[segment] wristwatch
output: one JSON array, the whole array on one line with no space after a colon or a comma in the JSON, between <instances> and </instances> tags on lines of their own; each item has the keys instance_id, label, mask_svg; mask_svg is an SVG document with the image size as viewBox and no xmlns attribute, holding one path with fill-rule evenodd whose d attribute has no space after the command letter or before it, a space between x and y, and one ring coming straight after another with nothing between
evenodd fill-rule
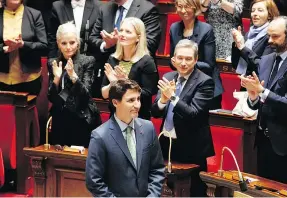
<instances>
[{"instance_id":1,"label":"wristwatch","mask_svg":"<svg viewBox=\"0 0 287 198\"><path fill-rule=\"evenodd\" d=\"M174 93L170 98L171 101L175 101L176 99L176 95Z\"/></svg>"}]
</instances>

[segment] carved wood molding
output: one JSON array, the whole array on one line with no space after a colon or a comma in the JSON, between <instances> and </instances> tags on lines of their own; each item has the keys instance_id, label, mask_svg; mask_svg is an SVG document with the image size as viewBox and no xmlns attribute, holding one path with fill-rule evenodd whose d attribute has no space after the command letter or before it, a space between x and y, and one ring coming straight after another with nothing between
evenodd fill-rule
<instances>
[{"instance_id":1,"label":"carved wood molding","mask_svg":"<svg viewBox=\"0 0 287 198\"><path fill-rule=\"evenodd\" d=\"M46 178L45 167L44 157L31 157L31 163L33 174L34 177L37 178L41 178L45 179Z\"/></svg>"},{"instance_id":2,"label":"carved wood molding","mask_svg":"<svg viewBox=\"0 0 287 198\"><path fill-rule=\"evenodd\" d=\"M207 187L207 193L208 197L215 197L216 185L208 183L206 183Z\"/></svg>"}]
</instances>

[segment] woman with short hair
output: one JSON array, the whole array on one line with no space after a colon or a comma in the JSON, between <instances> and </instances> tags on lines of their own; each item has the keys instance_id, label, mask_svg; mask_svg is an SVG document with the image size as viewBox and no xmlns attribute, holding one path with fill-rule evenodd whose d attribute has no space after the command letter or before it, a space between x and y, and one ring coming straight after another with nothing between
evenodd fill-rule
<instances>
[{"instance_id":1,"label":"woman with short hair","mask_svg":"<svg viewBox=\"0 0 287 198\"><path fill-rule=\"evenodd\" d=\"M91 131L101 124L100 114L95 102L90 95L90 90L93 78L93 71L95 59L91 56L86 56L79 53L80 41L75 25L70 22L60 25L56 33L57 43L61 55L57 58L49 59L48 63L49 75L49 83L48 98L52 105L50 112L52 117L51 144L70 145L75 145L88 147Z\"/></svg>"}]
</instances>

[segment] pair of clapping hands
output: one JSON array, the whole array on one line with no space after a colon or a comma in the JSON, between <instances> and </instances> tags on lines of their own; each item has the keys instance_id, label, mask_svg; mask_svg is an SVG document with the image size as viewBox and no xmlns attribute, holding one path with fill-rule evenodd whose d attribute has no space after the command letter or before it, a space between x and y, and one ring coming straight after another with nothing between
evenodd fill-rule
<instances>
[{"instance_id":1,"label":"pair of clapping hands","mask_svg":"<svg viewBox=\"0 0 287 198\"><path fill-rule=\"evenodd\" d=\"M18 37L10 39L5 39L4 42L5 46L3 47L4 53L9 53L13 51L19 49L17 48L22 48L24 44L24 41L22 40L22 36L23 35L19 34Z\"/></svg>"},{"instance_id":2,"label":"pair of clapping hands","mask_svg":"<svg viewBox=\"0 0 287 198\"><path fill-rule=\"evenodd\" d=\"M53 73L55 78L60 79L61 76L63 71L62 64L63 64L61 60L58 65L56 60L54 60L52 64ZM77 78L77 74L75 73L74 68L73 62L71 58L69 58L65 67L63 68L67 71L67 75L68 74L70 78Z\"/></svg>"},{"instance_id":3,"label":"pair of clapping hands","mask_svg":"<svg viewBox=\"0 0 287 198\"><path fill-rule=\"evenodd\" d=\"M259 94L263 92L265 88L263 87L264 85L264 81L260 81L258 77L255 72L252 72L252 77L251 75L247 76L242 75L238 77L241 79L241 86L246 88L250 99L253 101L256 100L259 95Z\"/></svg>"},{"instance_id":4,"label":"pair of clapping hands","mask_svg":"<svg viewBox=\"0 0 287 198\"><path fill-rule=\"evenodd\" d=\"M109 33L105 30L102 30L100 33L100 34L102 37L102 38L106 44L105 47L105 49L111 48L111 47L115 46L118 40L118 32L117 27L116 29L115 27L113 32Z\"/></svg>"},{"instance_id":5,"label":"pair of clapping hands","mask_svg":"<svg viewBox=\"0 0 287 198\"><path fill-rule=\"evenodd\" d=\"M113 68L112 67L109 63L106 63L104 67L105 69L105 74L110 82L117 81L117 80L121 80L128 79L128 75L126 71L120 66L118 65Z\"/></svg>"},{"instance_id":6,"label":"pair of clapping hands","mask_svg":"<svg viewBox=\"0 0 287 198\"><path fill-rule=\"evenodd\" d=\"M164 76L163 79L158 81L158 86L157 86L161 92L161 96L160 101L161 103L166 104L175 93L176 88L176 84L174 79L171 81L167 80Z\"/></svg>"}]
</instances>

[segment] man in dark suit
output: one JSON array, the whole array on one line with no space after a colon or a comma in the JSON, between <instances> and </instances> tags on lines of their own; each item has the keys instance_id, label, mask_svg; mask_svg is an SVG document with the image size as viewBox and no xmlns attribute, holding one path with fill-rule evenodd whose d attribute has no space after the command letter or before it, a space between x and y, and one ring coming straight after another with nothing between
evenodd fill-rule
<instances>
[{"instance_id":1,"label":"man in dark suit","mask_svg":"<svg viewBox=\"0 0 287 198\"><path fill-rule=\"evenodd\" d=\"M174 55L172 58L172 63L177 71L171 72L164 75L163 79L158 82L159 92L157 97L152 107L152 115L156 118L163 117L161 129L169 132L173 139L172 145L171 160L187 163L192 163L200 165L200 171L207 171L207 163L206 158L214 155L214 149L209 124L209 110L208 106L213 97L214 87L214 82L211 78L196 68L198 52L197 44L190 40L186 39L179 41L175 48ZM191 196L197 196L201 197L206 195L206 186L200 179L198 174L196 184L191 187ZM168 153L169 139L163 137L160 141L162 147L164 158L166 158Z\"/></svg>"},{"instance_id":2,"label":"man in dark suit","mask_svg":"<svg viewBox=\"0 0 287 198\"><path fill-rule=\"evenodd\" d=\"M191 35L187 38L198 44L198 61L196 67L206 74L210 76L214 81L215 85L214 90L214 97L212 101L209 105L210 109L220 109L221 107L222 94L224 90L222 85L219 68L216 62L215 51L216 47L215 46L215 38L212 26L206 23L200 21L195 18L192 37ZM170 28L170 55L173 56L175 47L178 42L184 38L183 34L185 29L183 21L179 21L172 24ZM171 63L170 68L175 69Z\"/></svg>"},{"instance_id":3,"label":"man in dark suit","mask_svg":"<svg viewBox=\"0 0 287 198\"><path fill-rule=\"evenodd\" d=\"M99 12L100 2L97 0L60 0L53 3L51 16L48 31L49 54L49 58L58 57L58 50L56 40L56 33L59 25L63 24L69 21L74 21L81 39L81 43L80 52L88 55L92 55L90 47L87 45L88 37L91 32L93 26L96 21Z\"/></svg>"},{"instance_id":4,"label":"man in dark suit","mask_svg":"<svg viewBox=\"0 0 287 198\"><path fill-rule=\"evenodd\" d=\"M271 22L268 27L269 43L272 47L276 48L276 52L261 57L258 67L259 79L254 71L251 76L240 76L242 86L246 88L249 96L248 101L250 108L259 110L257 119L258 121L258 129L256 135L256 139L255 143L257 147L257 163L258 175L266 178L275 180L283 183L287 183L287 123L286 121L287 111L287 39L287 17L278 17Z\"/></svg>"},{"instance_id":5,"label":"man in dark suit","mask_svg":"<svg viewBox=\"0 0 287 198\"><path fill-rule=\"evenodd\" d=\"M146 30L147 40L147 46L152 56L154 57L159 45L161 38L161 30L160 23L159 14L156 7L150 2L146 0L114 0L102 5L98 19L94 26L91 34L89 38L89 44L93 48L93 52L96 58L97 64L96 62L97 67L95 71L95 76L93 92L94 97L98 97L101 96L101 86L102 80L104 73L104 65L108 59L111 54L115 51L115 47L117 42L117 33L119 30L121 20L127 17L136 17L140 19L144 22Z\"/></svg>"},{"instance_id":6,"label":"man in dark suit","mask_svg":"<svg viewBox=\"0 0 287 198\"><path fill-rule=\"evenodd\" d=\"M141 89L136 82L128 79L129 80L119 80L112 83L109 93L110 100L116 110L109 120L92 132L86 166L86 183L87 187L92 194L97 197L148 197L146 196L156 197L160 196L164 179L164 172L165 168L161 151L157 136L153 125L150 121L137 118L140 107L140 97Z\"/></svg>"}]
</instances>

